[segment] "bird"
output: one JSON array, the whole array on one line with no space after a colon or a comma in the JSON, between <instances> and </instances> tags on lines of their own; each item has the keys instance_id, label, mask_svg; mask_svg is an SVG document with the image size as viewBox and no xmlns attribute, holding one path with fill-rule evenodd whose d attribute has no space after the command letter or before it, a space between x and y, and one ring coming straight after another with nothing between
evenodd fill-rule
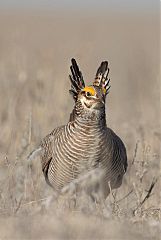
<instances>
[{"instance_id":1,"label":"bird","mask_svg":"<svg viewBox=\"0 0 161 240\"><path fill-rule=\"evenodd\" d=\"M67 124L56 128L43 139L40 144L39 149L41 153L41 158L42 170L46 181L55 191L59 193L73 182L79 182L79 179L85 179L85 186L87 186L91 178L90 172L96 174L96 180L87 187L89 194L94 191L96 192L101 189L101 195L105 200L112 190L120 187L122 184L123 177L127 169L127 157L126 148L120 137L111 129L107 126L105 104L106 106L106 99L109 92L110 85L108 61L102 61L96 73L93 83L86 86L82 73L79 68L76 60L72 57L70 69L71 71L69 77L71 84L71 88L69 91L74 100L74 107L69 117ZM87 178L83 176L90 176Z\"/></svg>"}]
</instances>

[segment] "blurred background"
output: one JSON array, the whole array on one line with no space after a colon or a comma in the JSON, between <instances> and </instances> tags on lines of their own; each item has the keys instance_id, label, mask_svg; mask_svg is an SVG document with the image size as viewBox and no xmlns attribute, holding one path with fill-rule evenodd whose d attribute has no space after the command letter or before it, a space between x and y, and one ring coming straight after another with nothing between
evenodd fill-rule
<instances>
[{"instance_id":1,"label":"blurred background","mask_svg":"<svg viewBox=\"0 0 161 240\"><path fill-rule=\"evenodd\" d=\"M68 77L71 57L76 58L84 77L86 84L91 84L94 78L97 69L101 61L108 60L110 69L111 89L106 101L107 115L107 124L125 141L130 167L136 147L136 142L140 144L137 151L138 162L146 156L150 169L146 177L147 181L151 181L154 176L159 174L161 134L160 129L160 37L160 1L154 0L116 0L101 1L91 0L54 0L8 0L4 1L0 0L0 172L1 192L7 191L2 184L6 179L7 174L6 163L23 165L24 158L40 143L41 139L57 126L67 123L74 103L72 98L69 94L70 83ZM156 187L156 193L154 202L159 202L159 192Z\"/></svg>"},{"instance_id":2,"label":"blurred background","mask_svg":"<svg viewBox=\"0 0 161 240\"><path fill-rule=\"evenodd\" d=\"M32 125L31 141L37 144L41 138L58 125L66 123L74 103L68 93L70 86L68 79L70 60L73 56L77 59L87 84L93 81L97 68L102 60L109 60L111 84L111 91L107 98L107 124L126 140L127 144L134 145L140 134L155 145L160 137L159 129L160 119L160 83L159 79L160 57L159 39L160 29L159 20L160 8L159 1L129 1L125 0L93 1L76 1L72 0L52 1L35 0L33 1L7 0L0 3L0 113L1 132L0 137L0 147L1 153L5 154L9 147L19 146L23 134L26 130L27 121L31 117Z\"/></svg>"}]
</instances>

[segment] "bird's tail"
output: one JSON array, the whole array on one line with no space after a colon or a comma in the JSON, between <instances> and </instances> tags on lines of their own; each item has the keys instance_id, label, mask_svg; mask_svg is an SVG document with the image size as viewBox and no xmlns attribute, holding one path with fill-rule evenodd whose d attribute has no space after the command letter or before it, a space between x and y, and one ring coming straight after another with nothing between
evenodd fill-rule
<instances>
[{"instance_id":1,"label":"bird's tail","mask_svg":"<svg viewBox=\"0 0 161 240\"><path fill-rule=\"evenodd\" d=\"M29 161L33 161L36 157L40 156L42 151L42 147L38 147L38 148L34 150L28 155L27 160Z\"/></svg>"}]
</instances>

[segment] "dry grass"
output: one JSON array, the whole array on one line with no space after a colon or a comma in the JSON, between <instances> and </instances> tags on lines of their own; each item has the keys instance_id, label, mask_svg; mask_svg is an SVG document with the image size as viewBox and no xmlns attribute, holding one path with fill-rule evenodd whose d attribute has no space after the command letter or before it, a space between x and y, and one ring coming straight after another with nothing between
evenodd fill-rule
<instances>
[{"instance_id":1,"label":"dry grass","mask_svg":"<svg viewBox=\"0 0 161 240\"><path fill-rule=\"evenodd\" d=\"M1 127L0 136L0 239L159 239L161 219L161 206L160 201L161 195L160 148L161 134L160 130L159 75L159 30L154 17L150 15L125 17L108 15L91 17L83 16L78 16L73 23L71 16L65 14L60 18L58 14L45 13L40 15L0 14L1 33L0 38L0 123ZM112 88L107 100L107 121L110 127L116 131L126 143L128 155L129 167L122 186L117 191L113 191L104 204L100 205L93 203L83 192L79 198L69 192L62 197L54 195L52 191L46 184L42 175L39 159L35 159L30 165L27 161L27 156L45 135L55 127L67 122L73 103L68 93L69 85L68 75L69 61L71 57L77 57L88 84L92 78L101 60L109 59L111 70L110 74Z\"/></svg>"}]
</instances>

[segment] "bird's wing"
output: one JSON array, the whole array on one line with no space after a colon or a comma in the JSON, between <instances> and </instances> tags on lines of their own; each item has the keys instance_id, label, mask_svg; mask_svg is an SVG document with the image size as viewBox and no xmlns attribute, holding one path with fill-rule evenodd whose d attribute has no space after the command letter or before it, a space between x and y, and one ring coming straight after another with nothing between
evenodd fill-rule
<instances>
[{"instance_id":1,"label":"bird's wing","mask_svg":"<svg viewBox=\"0 0 161 240\"><path fill-rule=\"evenodd\" d=\"M48 179L48 171L50 164L51 161L53 157L53 147L55 140L60 133L63 127L62 125L61 127L59 127L55 129L43 139L41 143L42 153L41 158L42 170L44 174L46 180L49 185L51 185Z\"/></svg>"},{"instance_id":2,"label":"bird's wing","mask_svg":"<svg viewBox=\"0 0 161 240\"><path fill-rule=\"evenodd\" d=\"M108 137L110 134L111 141L113 146L112 147L113 151L112 152L112 166L111 171L115 173L117 175L113 176L117 178L115 184L114 188L116 188L120 186L122 181L123 176L127 169L128 164L127 161L127 155L125 146L121 139L109 128L107 129L108 133Z\"/></svg>"}]
</instances>

